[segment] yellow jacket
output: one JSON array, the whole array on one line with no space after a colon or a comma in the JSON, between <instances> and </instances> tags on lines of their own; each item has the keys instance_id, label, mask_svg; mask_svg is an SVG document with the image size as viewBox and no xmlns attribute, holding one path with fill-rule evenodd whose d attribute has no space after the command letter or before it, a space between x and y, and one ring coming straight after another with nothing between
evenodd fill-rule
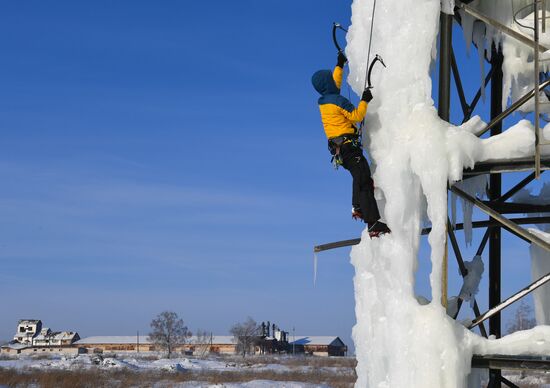
<instances>
[{"instance_id":1,"label":"yellow jacket","mask_svg":"<svg viewBox=\"0 0 550 388\"><path fill-rule=\"evenodd\" d=\"M346 134L354 134L357 130L354 124L363 120L367 110L367 103L361 100L357 108L347 99L339 94L342 82L343 69L337 65L332 73L330 70L321 70L316 72L312 78L312 83L314 87L321 95L318 101L323 125L326 135L329 139Z\"/></svg>"}]
</instances>

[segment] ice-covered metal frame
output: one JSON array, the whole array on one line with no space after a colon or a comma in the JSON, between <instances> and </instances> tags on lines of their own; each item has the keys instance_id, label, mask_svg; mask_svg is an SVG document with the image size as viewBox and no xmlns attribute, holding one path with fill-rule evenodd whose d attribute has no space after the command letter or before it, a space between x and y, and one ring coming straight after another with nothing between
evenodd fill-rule
<instances>
[{"instance_id":1,"label":"ice-covered metal frame","mask_svg":"<svg viewBox=\"0 0 550 388\"><path fill-rule=\"evenodd\" d=\"M480 256L489 244L489 309L481 314L476 301L473 302L473 310L476 317L469 327L478 327L482 336L495 335L498 339L501 335L501 311L550 280L550 274L545 275L504 301L501 300L501 229L503 228L525 241L538 245L550 251L550 244L527 231L518 225L550 223L550 217L542 216L530 217L528 213L540 213L541 208L515 202L512 210L507 200L539 176L545 170L550 169L550 158L541 156L540 147L545 144L541 139L538 121L535 125L536 132L535 155L531 158L501 160L479 163L472 169L464 170L464 179L481 174L490 174L488 193L488 201L482 201L469 195L456 187L448 187L452 191L488 214L490 218L485 221L473 221L472 228L487 228L476 252ZM491 46L490 61L485 53L481 54L490 62L491 68L479 89L469 104L465 94L458 66L452 46L452 28L453 18L461 25L460 15L457 11L454 15L441 14L440 27L438 112L442 119L450 122L451 102L451 75L456 87L463 116L462 123L470 119L482 95L482 88L490 84L490 123L477 135L480 136L488 132L493 136L502 133L502 121L531 99L535 98L535 118L539 112L539 92L550 85L550 79L540 81L538 75L538 57L541 51L547 51L547 47L541 45L538 38L539 16L538 10L542 10L542 30L546 31L546 0L537 0L533 2L535 32L532 37L520 33L485 15L470 5L471 1L466 0L461 2L457 0L455 11L459 9L479 20L533 48L536 63L534 71L535 87L504 110L502 109L503 79L502 66L503 58L501 47ZM499 387L502 382L511 387L516 386L500 374L497 360L489 360L474 356L473 365L490 368L490 387ZM463 224L452 225L449 219L448 224L448 237L462 276L466 276L467 272L455 232L464 228ZM502 195L502 172L532 171L531 173ZM550 369L550 362L539 363L537 359L530 363L525 363L525 357L506 358L506 367L539 368ZM342 247L352 246L360 243L360 238L319 245L314 247L315 253ZM519 218L505 218L501 213L510 212L527 215ZM430 228L424 228L422 234L429 234ZM483 324L488 320L488 331Z\"/></svg>"}]
</instances>

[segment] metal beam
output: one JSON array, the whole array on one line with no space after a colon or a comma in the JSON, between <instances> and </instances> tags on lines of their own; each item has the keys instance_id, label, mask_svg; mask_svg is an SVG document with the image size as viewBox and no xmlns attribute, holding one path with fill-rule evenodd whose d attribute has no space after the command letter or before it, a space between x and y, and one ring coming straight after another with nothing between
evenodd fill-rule
<instances>
[{"instance_id":1,"label":"metal beam","mask_svg":"<svg viewBox=\"0 0 550 388\"><path fill-rule=\"evenodd\" d=\"M472 322L468 327L470 329L478 325L482 322L490 318L499 313L505 308L532 292L536 289L547 283L550 279L550 273L548 273L520 291L510 297L495 307L491 308L481 315L475 318Z\"/></svg>"},{"instance_id":2,"label":"metal beam","mask_svg":"<svg viewBox=\"0 0 550 388\"><path fill-rule=\"evenodd\" d=\"M465 266L455 234L453 230L449 218L447 221L447 228L449 237L461 274L464 279L468 272ZM479 308L477 301L474 300L473 310L477 317L480 315ZM488 337L484 324L480 324L479 328L482 335L486 338ZM452 318L456 319L462 305L462 299L458 299L457 310L456 315Z\"/></svg>"},{"instance_id":3,"label":"metal beam","mask_svg":"<svg viewBox=\"0 0 550 388\"><path fill-rule=\"evenodd\" d=\"M453 78L454 79L458 94L463 113L464 117L466 117L471 114L471 109L466 100L464 90L460 76L454 53L454 51L451 46L451 66Z\"/></svg>"},{"instance_id":4,"label":"metal beam","mask_svg":"<svg viewBox=\"0 0 550 388\"><path fill-rule=\"evenodd\" d=\"M438 113L439 117L448 122L450 121L450 97L451 61L452 39L452 16L441 12L440 17L440 28L439 73L438 106Z\"/></svg>"},{"instance_id":5,"label":"metal beam","mask_svg":"<svg viewBox=\"0 0 550 388\"><path fill-rule=\"evenodd\" d=\"M477 134L478 138L488 131L507 117L514 112L529 100L534 97L536 88L534 88L519 99L515 102L508 108L497 116L493 118L491 122L479 133ZM550 79L540 84L538 90L540 91L547 87L550 83Z\"/></svg>"},{"instance_id":6,"label":"metal beam","mask_svg":"<svg viewBox=\"0 0 550 388\"><path fill-rule=\"evenodd\" d=\"M522 189L528 184L534 180L536 175L534 172L532 173L510 189L497 200L500 202L505 202L506 200L510 198Z\"/></svg>"},{"instance_id":7,"label":"metal beam","mask_svg":"<svg viewBox=\"0 0 550 388\"><path fill-rule=\"evenodd\" d=\"M324 244L319 245L314 247L314 253L316 253L333 249L338 248L350 246L357 245L361 242L361 238L355 238L357 239L352 239L340 241Z\"/></svg>"},{"instance_id":8,"label":"metal beam","mask_svg":"<svg viewBox=\"0 0 550 388\"><path fill-rule=\"evenodd\" d=\"M512 37L522 43L532 48L536 47L535 41L530 37L514 30L496 20L489 17L480 12L474 8L462 2L457 2L456 6L475 18L482 21L487 24L495 28L501 32ZM540 50L543 52L548 50L547 47L539 43L538 45Z\"/></svg>"},{"instance_id":9,"label":"metal beam","mask_svg":"<svg viewBox=\"0 0 550 388\"><path fill-rule=\"evenodd\" d=\"M528 204L511 202L489 201L484 201L482 202L496 211L501 214L536 213L546 213L550 212L550 204L542 205L532 204Z\"/></svg>"},{"instance_id":10,"label":"metal beam","mask_svg":"<svg viewBox=\"0 0 550 388\"><path fill-rule=\"evenodd\" d=\"M527 158L522 158L507 160L495 160L476 163L474 169L464 169L463 174L464 178L466 178L483 174L496 174L506 172L520 172L533 170L535 162L534 157L525 157ZM541 170L546 170L550 169L550 158L546 157L545 159L541 159Z\"/></svg>"},{"instance_id":11,"label":"metal beam","mask_svg":"<svg viewBox=\"0 0 550 388\"><path fill-rule=\"evenodd\" d=\"M501 300L501 229L499 226L489 227L489 241L488 302L490 308L499 304ZM494 136L502 133L502 120L495 122L496 118L502 115L503 81L503 73L502 69L503 59L502 51L499 46L493 43L491 47L491 64L493 70L491 80L491 95L490 106L491 120L496 123L490 128L490 135ZM492 174L490 178L488 195L489 199L495 201L502 195L501 191L502 187L502 178L500 174ZM501 338L501 317L499 311L489 318L489 333L497 338ZM490 386L497 388L501 387L501 374L500 370L489 369Z\"/></svg>"},{"instance_id":12,"label":"metal beam","mask_svg":"<svg viewBox=\"0 0 550 388\"><path fill-rule=\"evenodd\" d=\"M462 198L467 200L474 204L482 211L497 221L502 225L508 228L512 231L534 244L539 246L544 249L550 251L550 244L544 240L537 236L520 227L515 223L508 219L504 217L486 205L478 199L471 196L455 186L453 186L449 189Z\"/></svg>"},{"instance_id":13,"label":"metal beam","mask_svg":"<svg viewBox=\"0 0 550 388\"><path fill-rule=\"evenodd\" d=\"M475 109L479 100L481 97L482 91L482 87L480 87L476 93L472 101L469 105L469 110L468 114L464 116L462 123L464 123L471 118L471 115ZM484 86L486 87L491 79L492 75L492 67L486 76L486 77L484 81Z\"/></svg>"},{"instance_id":14,"label":"metal beam","mask_svg":"<svg viewBox=\"0 0 550 388\"><path fill-rule=\"evenodd\" d=\"M317 253L333 249L357 245L361 242L361 238L352 239L322 244L314 247L314 253ZM550 217L523 217L521 218L511 218L510 221L518 225L527 224L550 224ZM487 220L483 221L476 221L472 222L472 228L484 228L499 225L499 222L494 220ZM464 223L455 224L454 230L460 230L464 229ZM431 231L430 227L422 229L421 235L426 235ZM478 254L483 253L478 250Z\"/></svg>"},{"instance_id":15,"label":"metal beam","mask_svg":"<svg viewBox=\"0 0 550 388\"><path fill-rule=\"evenodd\" d=\"M546 356L531 356L519 355L515 356L503 355L474 355L472 358L472 367L477 368L505 369L508 370L524 370L528 369L543 370L550 370L550 359Z\"/></svg>"},{"instance_id":16,"label":"metal beam","mask_svg":"<svg viewBox=\"0 0 550 388\"><path fill-rule=\"evenodd\" d=\"M518 386L504 377L502 376L500 376L500 378L501 382L508 386L508 387L513 388L522 388Z\"/></svg>"}]
</instances>

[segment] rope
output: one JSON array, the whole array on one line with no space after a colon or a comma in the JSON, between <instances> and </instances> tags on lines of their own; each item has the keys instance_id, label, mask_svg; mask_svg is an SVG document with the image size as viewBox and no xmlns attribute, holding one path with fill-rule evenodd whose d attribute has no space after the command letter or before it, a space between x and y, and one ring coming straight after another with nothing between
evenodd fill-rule
<instances>
[{"instance_id":1,"label":"rope","mask_svg":"<svg viewBox=\"0 0 550 388\"><path fill-rule=\"evenodd\" d=\"M366 65L365 74L365 79L364 86L363 90L366 89L367 84L367 80L368 68L370 61L371 46L372 40L374 21L375 12L376 4L376 0L374 0L371 21L370 37L369 38L368 53Z\"/></svg>"},{"instance_id":2,"label":"rope","mask_svg":"<svg viewBox=\"0 0 550 388\"><path fill-rule=\"evenodd\" d=\"M370 38L369 36L368 52L366 65L365 70L365 79L364 84L363 91L365 90L367 86L368 76L368 68L369 68L371 48L373 31L376 4L376 0L374 0L372 14L371 19ZM360 127L359 125L358 133L360 141L361 146L362 144L362 132L364 127L365 121L366 116L361 122Z\"/></svg>"}]
</instances>

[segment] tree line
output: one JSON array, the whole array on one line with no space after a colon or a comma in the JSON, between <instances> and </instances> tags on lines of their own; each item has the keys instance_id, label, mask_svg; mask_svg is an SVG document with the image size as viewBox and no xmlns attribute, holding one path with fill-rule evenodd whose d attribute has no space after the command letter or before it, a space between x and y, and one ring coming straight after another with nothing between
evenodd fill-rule
<instances>
[{"instance_id":1,"label":"tree line","mask_svg":"<svg viewBox=\"0 0 550 388\"><path fill-rule=\"evenodd\" d=\"M150 323L151 330L149 334L149 338L154 344L167 353L169 359L171 357L176 346L180 346L186 344L192 336L192 333L181 318L174 311L164 311L157 315ZM236 346L237 353L242 355L243 357L254 352L254 347L261 332L259 324L249 316L245 321L236 323L230 328L230 332L233 336ZM198 329L196 333L196 344L199 348L198 353L206 353L211 335L207 331Z\"/></svg>"}]
</instances>

